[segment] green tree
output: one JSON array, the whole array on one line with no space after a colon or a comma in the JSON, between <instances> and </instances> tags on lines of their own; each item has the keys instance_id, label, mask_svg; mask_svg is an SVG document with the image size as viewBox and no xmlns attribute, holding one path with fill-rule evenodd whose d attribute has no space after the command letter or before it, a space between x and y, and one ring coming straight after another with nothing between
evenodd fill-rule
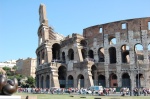
<instances>
[{"instance_id":1,"label":"green tree","mask_svg":"<svg viewBox=\"0 0 150 99\"><path fill-rule=\"evenodd\" d=\"M29 87L35 87L35 80L32 76L28 76L28 78L26 82Z\"/></svg>"},{"instance_id":2,"label":"green tree","mask_svg":"<svg viewBox=\"0 0 150 99\"><path fill-rule=\"evenodd\" d=\"M5 67L7 66L3 67L3 70L5 70L7 75L9 76L12 75L11 70L11 68L9 67Z\"/></svg>"},{"instance_id":3,"label":"green tree","mask_svg":"<svg viewBox=\"0 0 150 99\"><path fill-rule=\"evenodd\" d=\"M11 69L17 70L17 66L13 66L13 68Z\"/></svg>"},{"instance_id":4,"label":"green tree","mask_svg":"<svg viewBox=\"0 0 150 99\"><path fill-rule=\"evenodd\" d=\"M3 70L7 71L6 72L11 70L11 68L9 67L5 67L7 66L3 67Z\"/></svg>"},{"instance_id":5,"label":"green tree","mask_svg":"<svg viewBox=\"0 0 150 99\"><path fill-rule=\"evenodd\" d=\"M14 70L14 74L16 74L17 66L13 66L12 70L13 69Z\"/></svg>"}]
</instances>

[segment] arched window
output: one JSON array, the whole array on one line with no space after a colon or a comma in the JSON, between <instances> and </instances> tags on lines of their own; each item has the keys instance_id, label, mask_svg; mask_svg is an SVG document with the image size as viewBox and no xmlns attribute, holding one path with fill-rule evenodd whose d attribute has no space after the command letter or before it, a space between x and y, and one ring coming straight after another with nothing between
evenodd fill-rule
<instances>
[{"instance_id":1,"label":"arched window","mask_svg":"<svg viewBox=\"0 0 150 99\"><path fill-rule=\"evenodd\" d=\"M129 46L125 45L124 44L121 48L122 61L122 63L129 63L130 59L129 54Z\"/></svg>"},{"instance_id":2,"label":"arched window","mask_svg":"<svg viewBox=\"0 0 150 99\"><path fill-rule=\"evenodd\" d=\"M93 50L89 50L88 55L89 53L89 58L93 58L94 60L94 55Z\"/></svg>"},{"instance_id":3,"label":"arched window","mask_svg":"<svg viewBox=\"0 0 150 99\"><path fill-rule=\"evenodd\" d=\"M110 63L116 63L116 48L115 47L111 47L110 49L109 47L109 53L110 59Z\"/></svg>"},{"instance_id":4,"label":"arched window","mask_svg":"<svg viewBox=\"0 0 150 99\"><path fill-rule=\"evenodd\" d=\"M141 44L136 44L134 49L135 51L135 61L140 62L138 61L143 61L144 60L144 56L143 47Z\"/></svg>"},{"instance_id":5,"label":"arched window","mask_svg":"<svg viewBox=\"0 0 150 99\"><path fill-rule=\"evenodd\" d=\"M73 49L69 49L68 54L68 56L70 60L74 60L74 53Z\"/></svg>"},{"instance_id":6,"label":"arched window","mask_svg":"<svg viewBox=\"0 0 150 99\"><path fill-rule=\"evenodd\" d=\"M87 46L87 42L85 40L81 40L80 44L82 45L80 46L86 47Z\"/></svg>"},{"instance_id":7,"label":"arched window","mask_svg":"<svg viewBox=\"0 0 150 99\"><path fill-rule=\"evenodd\" d=\"M98 52L99 62L104 62L105 61L104 52L104 48L99 48Z\"/></svg>"},{"instance_id":8,"label":"arched window","mask_svg":"<svg viewBox=\"0 0 150 99\"><path fill-rule=\"evenodd\" d=\"M66 86L66 78L67 70L65 66L60 66L58 69L58 75L59 83L61 88L65 88Z\"/></svg>"},{"instance_id":9,"label":"arched window","mask_svg":"<svg viewBox=\"0 0 150 99\"><path fill-rule=\"evenodd\" d=\"M109 40L109 44L111 45L116 44L116 38L115 37L111 37Z\"/></svg>"},{"instance_id":10,"label":"arched window","mask_svg":"<svg viewBox=\"0 0 150 99\"><path fill-rule=\"evenodd\" d=\"M60 60L60 45L58 43L54 43L56 44L53 44L52 48L53 60Z\"/></svg>"}]
</instances>

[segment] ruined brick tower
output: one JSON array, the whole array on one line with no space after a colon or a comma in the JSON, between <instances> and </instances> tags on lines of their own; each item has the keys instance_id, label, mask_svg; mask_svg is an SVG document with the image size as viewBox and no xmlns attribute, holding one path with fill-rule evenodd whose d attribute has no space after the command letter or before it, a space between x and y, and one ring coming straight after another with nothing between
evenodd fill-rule
<instances>
[{"instance_id":1,"label":"ruined brick tower","mask_svg":"<svg viewBox=\"0 0 150 99\"><path fill-rule=\"evenodd\" d=\"M150 52L149 48L150 38L150 29L149 27L150 17L124 20L93 26L83 29L83 35L73 33L71 36L64 37L58 33L54 32L53 28L48 26L48 20L46 16L46 8L42 3L39 9L40 21L40 25L38 31L38 47L36 50L37 58L36 81L37 87L43 88L58 87L65 88L72 87L79 88L84 87L86 88L93 85L101 85L105 87L128 87L132 89L135 87L150 87L150 77L149 56Z\"/></svg>"}]
</instances>

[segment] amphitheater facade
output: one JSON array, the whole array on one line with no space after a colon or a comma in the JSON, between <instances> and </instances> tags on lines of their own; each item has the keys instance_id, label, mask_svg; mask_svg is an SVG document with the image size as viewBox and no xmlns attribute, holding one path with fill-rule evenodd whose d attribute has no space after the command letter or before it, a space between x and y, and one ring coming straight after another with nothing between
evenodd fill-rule
<instances>
[{"instance_id":1,"label":"amphitheater facade","mask_svg":"<svg viewBox=\"0 0 150 99\"><path fill-rule=\"evenodd\" d=\"M150 52L149 48L150 40L150 29L149 27L150 17L143 18L139 18L124 20L103 24L93 26L83 29L83 35L75 33L66 37L54 32L53 28L48 25L48 20L46 16L46 9L45 5L41 4L39 8L39 17L40 25L38 29L38 46L36 50L37 57L36 80L36 86L39 88L45 88L56 87L65 88L72 87L79 88L83 87L86 88L93 85L101 85L105 87L128 87L132 89L136 87L145 87L150 88L150 73L149 58Z\"/></svg>"}]
</instances>

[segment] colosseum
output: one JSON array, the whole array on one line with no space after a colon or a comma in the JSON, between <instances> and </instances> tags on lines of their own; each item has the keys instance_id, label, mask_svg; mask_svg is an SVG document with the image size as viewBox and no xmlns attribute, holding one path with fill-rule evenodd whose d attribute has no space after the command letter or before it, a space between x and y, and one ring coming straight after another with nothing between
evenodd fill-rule
<instances>
[{"instance_id":1,"label":"colosseum","mask_svg":"<svg viewBox=\"0 0 150 99\"><path fill-rule=\"evenodd\" d=\"M36 50L37 59L36 78L36 86L39 88L47 88L54 87L67 88L71 87L78 88L87 88L94 85L100 85L104 87L117 87L115 88L123 87L127 87L132 89L136 87L150 87L150 69L149 65L150 53L150 17L143 18L139 18L124 20L117 21L98 25L93 26L83 29L83 34L72 33L72 34L65 37L55 32L52 27L48 25L48 20L46 14L46 9L45 5L41 4L39 8L39 17L40 25L38 29L38 46Z\"/></svg>"}]
</instances>

